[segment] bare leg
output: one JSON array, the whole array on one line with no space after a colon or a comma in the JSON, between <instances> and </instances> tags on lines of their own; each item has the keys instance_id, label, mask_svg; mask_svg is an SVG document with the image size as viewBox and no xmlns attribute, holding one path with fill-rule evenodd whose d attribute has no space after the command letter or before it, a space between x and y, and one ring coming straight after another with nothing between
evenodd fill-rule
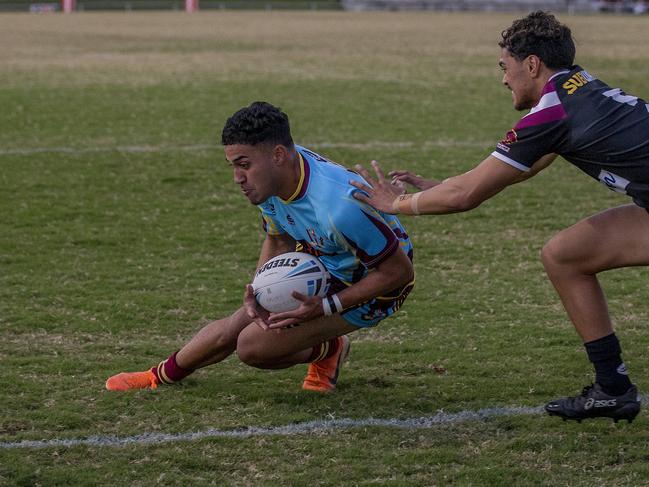
<instances>
[{"instance_id":1,"label":"bare leg","mask_svg":"<svg viewBox=\"0 0 649 487\"><path fill-rule=\"evenodd\" d=\"M234 352L236 348L238 335L251 322L242 307L230 316L210 323L201 329L176 355L176 360L179 366L186 369L193 370L222 361Z\"/></svg>"},{"instance_id":2,"label":"bare leg","mask_svg":"<svg viewBox=\"0 0 649 487\"><path fill-rule=\"evenodd\" d=\"M156 388L159 383L169 384L180 381L197 369L223 360L234 352L236 348L238 334L251 322L241 307L230 316L210 323L203 328L179 351L149 370L134 372L125 372L109 377L106 383L106 389L114 391L123 391L137 389Z\"/></svg>"},{"instance_id":3,"label":"bare leg","mask_svg":"<svg viewBox=\"0 0 649 487\"><path fill-rule=\"evenodd\" d=\"M567 312L578 333L584 342L591 342L612 333L613 329L605 297L595 274L609 269L649 264L649 212L635 205L627 205L608 210L581 221L556 235L542 249L542 260L548 275L558 293Z\"/></svg>"},{"instance_id":4,"label":"bare leg","mask_svg":"<svg viewBox=\"0 0 649 487\"><path fill-rule=\"evenodd\" d=\"M253 324L246 327L239 335L236 349L240 359L247 364L258 368L273 369L286 368L299 363L304 363L309 357L312 347L330 339L358 330L358 328L351 325L338 315L322 317L289 329L271 330L266 331Z\"/></svg>"},{"instance_id":5,"label":"bare leg","mask_svg":"<svg viewBox=\"0 0 649 487\"><path fill-rule=\"evenodd\" d=\"M561 417L565 420L582 420L594 417L609 417L617 421L624 418L631 423L641 409L637 389L631 382L621 357L622 350L614 333L605 298L596 276L599 272L615 268L649 264L649 215L645 210L634 205L627 205L605 211L581 221L553 237L545 246L542 252L542 259L547 273L558 293L570 318L583 341L589 359L595 370L595 384L585 388L581 394L550 401L544 408L549 414Z\"/></svg>"}]
</instances>

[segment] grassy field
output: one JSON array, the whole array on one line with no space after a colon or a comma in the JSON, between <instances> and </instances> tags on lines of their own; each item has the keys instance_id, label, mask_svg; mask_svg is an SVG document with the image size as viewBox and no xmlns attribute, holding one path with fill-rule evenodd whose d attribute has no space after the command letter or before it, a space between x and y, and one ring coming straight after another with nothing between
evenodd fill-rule
<instances>
[{"instance_id":1,"label":"grassy field","mask_svg":"<svg viewBox=\"0 0 649 487\"><path fill-rule=\"evenodd\" d=\"M514 16L462 14L203 12L194 16L178 13L88 14L66 16L2 15L0 19L0 364L0 485L589 485L649 485L649 421L645 412L631 425L596 420L578 425L535 414L458 422L422 429L363 426L305 434L219 438L145 445L6 448L18 441L244 429L332 419L411 418L497 407L536 407L557 396L576 393L593 378L584 351L543 272L538 256L542 244L560 229L596 211L625 202L561 160L533 180L510 189L470 214L403 219L415 244L417 287L396 317L353 336L351 360L343 371L336 394L323 397L300 391L305 366L274 372L250 369L233 358L192 375L182 385L126 394L106 392L103 381L115 372L146 368L167 357L203 324L236 308L255 265L262 237L257 210L240 195L218 144L222 123L233 111L257 99L280 105L291 118L296 141L347 165L377 159L387 168L405 167L439 179L468 169L484 157L517 119L508 93L500 84L497 39ZM578 62L611 84L648 99L649 69L644 46L649 45L649 18L565 17L578 40ZM602 276L631 375L642 391L649 391L648 269L636 268L610 272Z\"/></svg>"}]
</instances>

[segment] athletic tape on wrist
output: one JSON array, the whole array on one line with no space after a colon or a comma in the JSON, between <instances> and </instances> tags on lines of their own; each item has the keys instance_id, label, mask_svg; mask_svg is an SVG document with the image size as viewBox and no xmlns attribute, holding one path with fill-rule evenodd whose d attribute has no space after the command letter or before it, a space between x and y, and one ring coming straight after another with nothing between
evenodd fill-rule
<instances>
[{"instance_id":1,"label":"athletic tape on wrist","mask_svg":"<svg viewBox=\"0 0 649 487\"><path fill-rule=\"evenodd\" d=\"M414 194L410 200L410 207L413 215L419 215L418 202L419 197L421 196L422 192L419 192Z\"/></svg>"},{"instance_id":2,"label":"athletic tape on wrist","mask_svg":"<svg viewBox=\"0 0 649 487\"><path fill-rule=\"evenodd\" d=\"M400 205L401 199L402 198L398 197L393 201L392 207L395 214L399 214L400 212Z\"/></svg>"},{"instance_id":3,"label":"athletic tape on wrist","mask_svg":"<svg viewBox=\"0 0 649 487\"><path fill-rule=\"evenodd\" d=\"M343 311L343 307L341 302L337 294L334 294L330 296L334 304L335 309L337 313L341 313Z\"/></svg>"},{"instance_id":4,"label":"athletic tape on wrist","mask_svg":"<svg viewBox=\"0 0 649 487\"><path fill-rule=\"evenodd\" d=\"M335 303L332 297L333 296L327 296L327 300L329 308L331 309L331 313L333 314L337 312Z\"/></svg>"},{"instance_id":5,"label":"athletic tape on wrist","mask_svg":"<svg viewBox=\"0 0 649 487\"><path fill-rule=\"evenodd\" d=\"M326 297L322 299L322 304L325 317L326 316L330 316L333 314L330 303L328 297Z\"/></svg>"}]
</instances>

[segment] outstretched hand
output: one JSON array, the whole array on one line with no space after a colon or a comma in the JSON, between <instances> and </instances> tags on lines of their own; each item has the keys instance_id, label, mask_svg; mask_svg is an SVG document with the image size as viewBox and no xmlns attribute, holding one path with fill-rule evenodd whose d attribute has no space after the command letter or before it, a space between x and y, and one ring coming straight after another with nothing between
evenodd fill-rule
<instances>
[{"instance_id":1,"label":"outstretched hand","mask_svg":"<svg viewBox=\"0 0 649 487\"><path fill-rule=\"evenodd\" d=\"M307 296L295 291L292 294L293 297L301 302L300 306L293 310L280 313L271 313L269 317L269 329L275 329L284 328L289 326L308 321L317 317L323 315L322 298L315 296Z\"/></svg>"},{"instance_id":2,"label":"outstretched hand","mask_svg":"<svg viewBox=\"0 0 649 487\"><path fill-rule=\"evenodd\" d=\"M396 210L393 206L395 199L404 193L404 188L390 183L385 177L381 169L376 161L370 161L377 178L372 178L366 169L359 165L355 166L356 171L368 182L370 186L364 184L353 180L349 183L361 191L354 192L354 197L359 200L368 204L378 210L386 213L395 214Z\"/></svg>"}]
</instances>

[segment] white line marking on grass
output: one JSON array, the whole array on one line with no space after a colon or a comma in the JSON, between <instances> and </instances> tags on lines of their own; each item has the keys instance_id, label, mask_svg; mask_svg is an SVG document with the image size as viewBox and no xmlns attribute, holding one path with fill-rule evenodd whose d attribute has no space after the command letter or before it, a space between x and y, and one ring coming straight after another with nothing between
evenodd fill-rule
<instances>
[{"instance_id":1,"label":"white line marking on grass","mask_svg":"<svg viewBox=\"0 0 649 487\"><path fill-rule=\"evenodd\" d=\"M74 439L26 440L15 442L0 442L0 449L24 449L65 448L78 446L117 447L136 445L154 445L172 442L201 440L208 438L246 438L262 436L288 436L361 427L387 427L407 429L429 429L439 425L459 423L469 421L483 421L491 418L538 414L542 412L542 407L495 407L471 411L467 410L454 413L445 413L441 411L432 416L404 419L384 419L376 418L319 420L265 428L258 427L230 430L209 429L204 431L180 433L168 433L150 432L137 435L121 437L117 436L95 436Z\"/></svg>"},{"instance_id":2,"label":"white line marking on grass","mask_svg":"<svg viewBox=\"0 0 649 487\"><path fill-rule=\"evenodd\" d=\"M183 152L217 150L221 150L223 146L215 144L196 144L192 145L146 145L99 147L47 147L0 149L0 156L49 154L86 154L116 152L121 153L144 153ZM439 139L421 142L399 141L372 141L361 143L331 142L317 142L305 143L305 147L356 149L362 150L375 149L426 148L466 147L473 148L488 148L493 145L493 141L456 140L450 139Z\"/></svg>"}]
</instances>

